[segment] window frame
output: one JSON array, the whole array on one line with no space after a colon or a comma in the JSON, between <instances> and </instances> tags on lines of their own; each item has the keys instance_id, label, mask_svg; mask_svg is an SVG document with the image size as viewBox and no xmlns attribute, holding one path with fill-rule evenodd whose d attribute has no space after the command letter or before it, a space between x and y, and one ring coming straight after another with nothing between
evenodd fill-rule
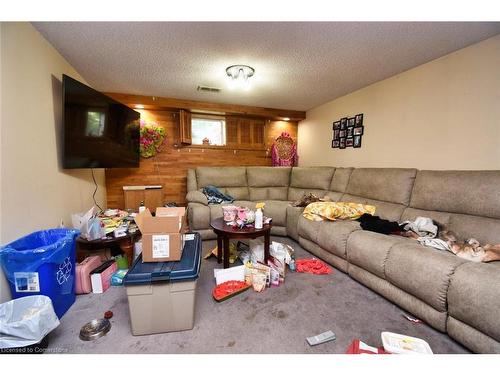
<instances>
[{"instance_id":1,"label":"window frame","mask_svg":"<svg viewBox=\"0 0 500 375\"><path fill-rule=\"evenodd\" d=\"M227 116L196 113L192 113L190 122L191 138L192 142L190 147L201 147L226 148L228 147L227 142L227 127L226 129L227 124L226 117ZM202 120L217 120L222 122L222 132L223 144L219 145L211 144L210 145L198 144L193 143L193 133L194 135L193 126L193 120L197 119Z\"/></svg>"}]
</instances>

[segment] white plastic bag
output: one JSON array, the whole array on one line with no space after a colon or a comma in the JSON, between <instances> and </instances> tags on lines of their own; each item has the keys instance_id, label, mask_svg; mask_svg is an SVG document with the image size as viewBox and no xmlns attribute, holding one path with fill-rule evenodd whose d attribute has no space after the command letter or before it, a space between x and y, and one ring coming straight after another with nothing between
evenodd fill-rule
<instances>
[{"instance_id":1,"label":"white plastic bag","mask_svg":"<svg viewBox=\"0 0 500 375\"><path fill-rule=\"evenodd\" d=\"M72 214L71 216L73 228L81 230L81 236L89 241L90 241L104 237L106 234L104 229L101 225L100 219L96 217L98 212L94 205L89 211L80 213Z\"/></svg>"},{"instance_id":2,"label":"white plastic bag","mask_svg":"<svg viewBox=\"0 0 500 375\"><path fill-rule=\"evenodd\" d=\"M33 295L12 300L0 305L0 349L22 347L38 343L49 333L59 325L60 323L54 311L52 303L49 297L42 295Z\"/></svg>"},{"instance_id":3,"label":"white plastic bag","mask_svg":"<svg viewBox=\"0 0 500 375\"><path fill-rule=\"evenodd\" d=\"M250 250L251 254L250 259L252 263L256 263L259 262L263 263L264 261L264 241L260 238L256 238L258 239L253 239L249 241Z\"/></svg>"}]
</instances>

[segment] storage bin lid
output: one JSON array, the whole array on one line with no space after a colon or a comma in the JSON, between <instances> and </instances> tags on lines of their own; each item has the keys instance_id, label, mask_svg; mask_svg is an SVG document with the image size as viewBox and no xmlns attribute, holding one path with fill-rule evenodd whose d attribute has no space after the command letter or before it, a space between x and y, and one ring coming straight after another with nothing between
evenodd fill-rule
<instances>
[{"instance_id":1,"label":"storage bin lid","mask_svg":"<svg viewBox=\"0 0 500 375\"><path fill-rule=\"evenodd\" d=\"M159 282L174 282L191 281L198 278L201 264L201 238L199 233L185 233L185 243L181 260L173 262L142 263L142 254L138 256L130 270L125 277L123 282L125 286L149 284Z\"/></svg>"}]
</instances>

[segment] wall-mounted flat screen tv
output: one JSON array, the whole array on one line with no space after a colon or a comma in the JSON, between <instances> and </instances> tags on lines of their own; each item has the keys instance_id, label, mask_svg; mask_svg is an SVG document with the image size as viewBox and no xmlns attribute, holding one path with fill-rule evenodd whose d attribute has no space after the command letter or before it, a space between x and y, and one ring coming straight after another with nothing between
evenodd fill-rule
<instances>
[{"instance_id":1,"label":"wall-mounted flat screen tv","mask_svg":"<svg viewBox=\"0 0 500 375\"><path fill-rule=\"evenodd\" d=\"M139 127L140 114L126 106L68 76L63 75L63 155L62 159L63 167L67 169L88 168L126 168L139 167L139 142L140 138Z\"/></svg>"}]
</instances>

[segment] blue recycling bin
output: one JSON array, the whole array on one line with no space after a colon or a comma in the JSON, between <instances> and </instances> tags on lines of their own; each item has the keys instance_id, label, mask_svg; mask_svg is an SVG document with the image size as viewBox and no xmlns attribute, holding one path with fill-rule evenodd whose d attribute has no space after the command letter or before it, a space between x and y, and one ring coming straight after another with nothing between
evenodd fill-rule
<instances>
[{"instance_id":1,"label":"blue recycling bin","mask_svg":"<svg viewBox=\"0 0 500 375\"><path fill-rule=\"evenodd\" d=\"M30 234L0 248L0 262L9 283L13 299L33 295L45 295L50 298L58 318L62 317L75 301L75 257L76 237L81 233L77 230L62 228L38 231Z\"/></svg>"}]
</instances>

